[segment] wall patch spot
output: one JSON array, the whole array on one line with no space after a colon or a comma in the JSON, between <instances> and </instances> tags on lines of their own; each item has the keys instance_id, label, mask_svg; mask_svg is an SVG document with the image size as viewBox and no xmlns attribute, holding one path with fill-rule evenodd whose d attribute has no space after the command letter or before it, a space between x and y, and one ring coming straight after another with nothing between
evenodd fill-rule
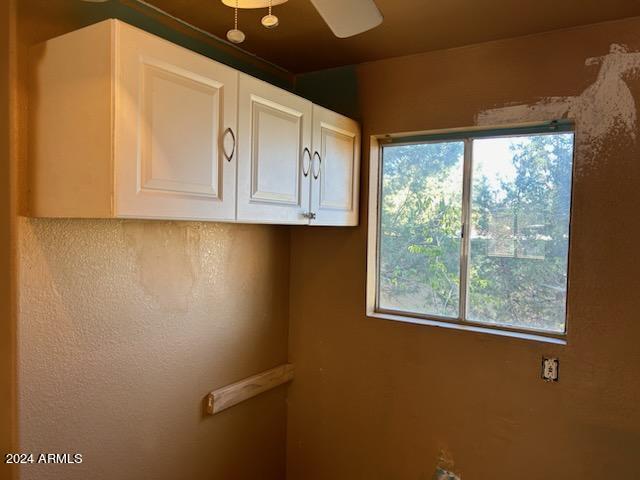
<instances>
[{"instance_id":1,"label":"wall patch spot","mask_svg":"<svg viewBox=\"0 0 640 480\"><path fill-rule=\"evenodd\" d=\"M124 222L123 227L128 245L135 251L137 268L141 285L146 293L151 296L153 303L169 310L184 312L188 311L193 289L200 274L200 225L184 222L150 222Z\"/></svg>"},{"instance_id":2,"label":"wall patch spot","mask_svg":"<svg viewBox=\"0 0 640 480\"><path fill-rule=\"evenodd\" d=\"M608 137L615 135L622 136L632 142L636 141L637 110L634 97L625 80L629 75L636 74L640 66L640 52L630 52L626 45L612 44L607 55L585 59L585 66L601 65L595 82L577 96L555 97L544 97L531 104L515 104L490 109L480 112L475 119L478 126L492 126L567 118L576 121L576 149L580 159L578 166L590 166L594 164Z\"/></svg>"}]
</instances>

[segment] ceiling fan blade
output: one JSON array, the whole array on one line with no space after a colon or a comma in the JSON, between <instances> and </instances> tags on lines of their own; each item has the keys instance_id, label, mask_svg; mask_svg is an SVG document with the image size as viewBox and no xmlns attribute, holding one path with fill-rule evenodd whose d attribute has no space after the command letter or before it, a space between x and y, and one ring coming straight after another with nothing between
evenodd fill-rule
<instances>
[{"instance_id":1,"label":"ceiling fan blade","mask_svg":"<svg viewBox=\"0 0 640 480\"><path fill-rule=\"evenodd\" d=\"M371 29L379 25L383 19L382 15L373 0L310 0L333 32L337 37L342 38L350 37Z\"/></svg>"}]
</instances>

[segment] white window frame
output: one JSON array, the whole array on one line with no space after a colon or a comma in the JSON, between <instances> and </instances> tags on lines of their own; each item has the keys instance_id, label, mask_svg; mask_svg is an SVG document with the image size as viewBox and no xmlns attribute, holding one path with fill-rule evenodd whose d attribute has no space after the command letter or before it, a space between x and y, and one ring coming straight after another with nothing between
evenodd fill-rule
<instances>
[{"instance_id":1,"label":"white window frame","mask_svg":"<svg viewBox=\"0 0 640 480\"><path fill-rule=\"evenodd\" d=\"M572 122L555 120L551 122L482 128L476 127L405 134L375 135L370 137L369 162L369 192L368 215L366 313L368 317L467 331L477 332L562 345L566 345L569 325L569 316L568 303L565 312L565 331L561 333L497 325L492 325L466 320L462 311L457 319L441 317L434 315L392 311L378 309L378 300L379 250L378 246L381 186L382 178L380 174L385 144L402 145L415 143L442 142L448 140L465 141L465 150L463 188L462 223L467 226L469 216L472 159L470 142L474 139L484 137L490 138L529 135L546 131L550 133L562 131L575 133ZM467 262L469 250L469 235L463 235L462 243L461 262ZM466 288L461 288L462 306L466 301L467 280L464 276L465 269L461 269L461 283ZM571 228L571 204L570 206L569 230ZM567 301L569 289L567 284L567 295L564 301ZM569 237L569 246L571 242L571 231ZM571 203L573 205L573 188Z\"/></svg>"}]
</instances>

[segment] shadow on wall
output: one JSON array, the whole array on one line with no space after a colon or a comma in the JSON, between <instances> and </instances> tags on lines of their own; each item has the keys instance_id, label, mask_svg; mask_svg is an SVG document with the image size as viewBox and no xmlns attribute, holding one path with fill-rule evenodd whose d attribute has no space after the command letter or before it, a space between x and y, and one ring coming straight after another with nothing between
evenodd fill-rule
<instances>
[{"instance_id":1,"label":"shadow on wall","mask_svg":"<svg viewBox=\"0 0 640 480\"><path fill-rule=\"evenodd\" d=\"M346 66L298 75L295 79L295 93L309 99L318 104L352 118L360 120L360 111L357 76L357 66ZM330 84L332 88L325 88Z\"/></svg>"}]
</instances>

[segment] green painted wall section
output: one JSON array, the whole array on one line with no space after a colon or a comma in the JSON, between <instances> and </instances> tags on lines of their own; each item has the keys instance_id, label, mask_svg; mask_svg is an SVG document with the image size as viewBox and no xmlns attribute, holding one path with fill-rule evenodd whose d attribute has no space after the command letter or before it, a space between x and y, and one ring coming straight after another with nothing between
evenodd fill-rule
<instances>
[{"instance_id":1,"label":"green painted wall section","mask_svg":"<svg viewBox=\"0 0 640 480\"><path fill-rule=\"evenodd\" d=\"M357 66L346 66L297 75L295 79L295 93L325 107L355 119L360 120L360 107L358 98Z\"/></svg>"}]
</instances>

